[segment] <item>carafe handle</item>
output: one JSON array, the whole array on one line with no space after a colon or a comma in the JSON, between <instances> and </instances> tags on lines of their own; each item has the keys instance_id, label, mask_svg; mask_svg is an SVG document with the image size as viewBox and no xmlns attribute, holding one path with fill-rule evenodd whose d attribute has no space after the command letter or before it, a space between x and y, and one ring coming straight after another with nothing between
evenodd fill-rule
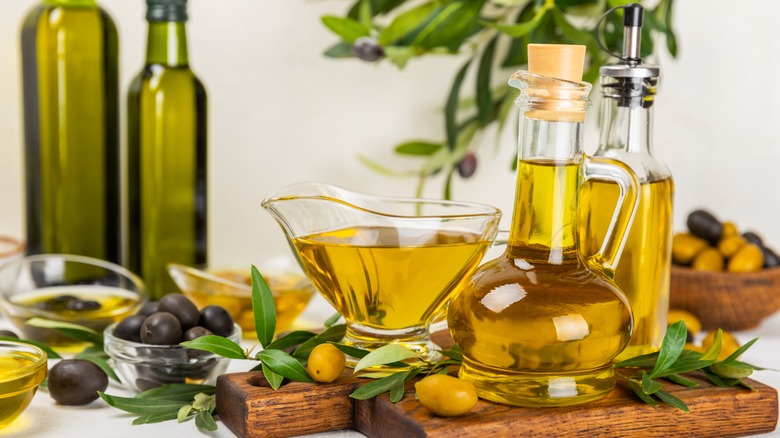
<instances>
[{"instance_id":1,"label":"carafe handle","mask_svg":"<svg viewBox=\"0 0 780 438\"><path fill-rule=\"evenodd\" d=\"M589 263L603 271L610 278L614 278L614 272L628 237L633 220L639 205L639 184L636 175L630 167L617 160L606 158L586 156L584 164L584 180L603 180L616 183L619 187L620 193L613 216L599 251L588 259ZM588 206L581 205L580 208L588 208Z\"/></svg>"}]
</instances>

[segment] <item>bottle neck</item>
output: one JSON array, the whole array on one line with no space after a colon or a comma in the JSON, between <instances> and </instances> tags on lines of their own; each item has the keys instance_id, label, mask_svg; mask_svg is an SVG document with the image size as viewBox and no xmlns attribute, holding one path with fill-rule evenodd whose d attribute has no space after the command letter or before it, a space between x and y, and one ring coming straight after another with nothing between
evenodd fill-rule
<instances>
[{"instance_id":1,"label":"bottle neck","mask_svg":"<svg viewBox=\"0 0 780 438\"><path fill-rule=\"evenodd\" d=\"M579 189L582 177L581 169L582 155L583 124L579 122L549 121L523 117L522 135L519 147L519 157L515 205L507 251L513 257L553 264L571 263L578 261L578 231Z\"/></svg>"},{"instance_id":2,"label":"bottle neck","mask_svg":"<svg viewBox=\"0 0 780 438\"><path fill-rule=\"evenodd\" d=\"M148 37L146 60L146 65L158 64L173 67L177 67L188 66L188 55L185 22L149 22Z\"/></svg>"},{"instance_id":3,"label":"bottle neck","mask_svg":"<svg viewBox=\"0 0 780 438\"><path fill-rule=\"evenodd\" d=\"M627 102L614 98L605 96L602 102L602 122L599 145L597 156L610 151L620 151L639 154L652 155L652 106L638 99Z\"/></svg>"}]
</instances>

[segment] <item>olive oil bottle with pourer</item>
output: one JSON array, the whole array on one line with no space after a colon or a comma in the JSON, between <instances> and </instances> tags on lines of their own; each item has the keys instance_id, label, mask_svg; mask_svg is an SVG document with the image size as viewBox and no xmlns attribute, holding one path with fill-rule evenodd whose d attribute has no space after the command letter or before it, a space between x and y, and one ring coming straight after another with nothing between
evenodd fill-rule
<instances>
[{"instance_id":1,"label":"olive oil bottle with pourer","mask_svg":"<svg viewBox=\"0 0 780 438\"><path fill-rule=\"evenodd\" d=\"M26 16L21 34L24 116L26 219L27 245L30 254L49 253L68 253L119 262L121 253L119 147L118 128L118 40L116 28L110 17L92 0L44 0Z\"/></svg>"},{"instance_id":2,"label":"olive oil bottle with pourer","mask_svg":"<svg viewBox=\"0 0 780 438\"><path fill-rule=\"evenodd\" d=\"M132 83L128 97L128 229L128 267L144 279L151 299L158 299L163 295L177 290L166 269L166 264L173 262L189 265L205 263L207 255L206 196L207 147L206 130L206 90L189 66L185 25L187 18L187 0L147 0L148 41L145 67Z\"/></svg>"},{"instance_id":3,"label":"olive oil bottle with pourer","mask_svg":"<svg viewBox=\"0 0 780 438\"><path fill-rule=\"evenodd\" d=\"M652 138L652 113L660 72L657 66L643 64L640 55L640 42L643 13L642 6L632 4L624 7L624 43L620 63L601 67L601 81L603 97L601 105L601 130L599 146L596 156L618 159L631 167L640 181L640 203L620 263L615 272L615 282L626 295L633 312L634 326L631 342L617 360L658 351L666 329L670 282L673 187L671 174L667 166L653 155ZM583 187L582 200L593 207L583 211L581 243L586 255L596 253L612 218L609 212L618 198L619 186L601 181L587 181Z\"/></svg>"},{"instance_id":4,"label":"olive oil bottle with pourer","mask_svg":"<svg viewBox=\"0 0 780 438\"><path fill-rule=\"evenodd\" d=\"M450 332L464 353L459 378L474 383L479 397L504 404L535 407L573 405L604 397L615 387L612 362L629 341L632 325L630 308L624 296L611 279L637 206L638 182L629 167L615 160L586 157L582 151L583 124L591 85L581 81L585 50L584 46L530 44L528 48L529 71L517 71L508 83L520 89L521 133L519 144L516 196L508 245L502 256L479 267L451 302L448 314ZM612 181L622 188L609 231L598 253L586 259L579 248L580 212L593 206L579 202L581 183L595 179Z\"/></svg>"}]
</instances>

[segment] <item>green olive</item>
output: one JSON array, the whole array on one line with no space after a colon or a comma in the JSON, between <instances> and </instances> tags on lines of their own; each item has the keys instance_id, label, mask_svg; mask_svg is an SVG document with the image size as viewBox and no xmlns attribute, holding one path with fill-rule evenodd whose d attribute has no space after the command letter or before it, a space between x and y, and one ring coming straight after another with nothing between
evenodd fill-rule
<instances>
[{"instance_id":1,"label":"green olive","mask_svg":"<svg viewBox=\"0 0 780 438\"><path fill-rule=\"evenodd\" d=\"M728 263L727 270L730 272L756 272L762 269L764 262L763 254L761 250L757 245L749 243L742 246L731 258Z\"/></svg>"},{"instance_id":2,"label":"green olive","mask_svg":"<svg viewBox=\"0 0 780 438\"><path fill-rule=\"evenodd\" d=\"M732 257L741 247L747 243L743 237L738 234L731 234L733 235L724 236L718 244L718 248L723 255L728 258Z\"/></svg>"},{"instance_id":3,"label":"green olive","mask_svg":"<svg viewBox=\"0 0 780 438\"><path fill-rule=\"evenodd\" d=\"M704 210L697 210L689 214L687 221L687 226L692 234L705 240L713 244L716 244L723 234L723 224L719 221L710 213Z\"/></svg>"},{"instance_id":4,"label":"green olive","mask_svg":"<svg viewBox=\"0 0 780 438\"><path fill-rule=\"evenodd\" d=\"M699 252L708 246L706 241L687 233L678 233L673 238L672 253L675 263L687 265L692 261Z\"/></svg>"},{"instance_id":5,"label":"green olive","mask_svg":"<svg viewBox=\"0 0 780 438\"><path fill-rule=\"evenodd\" d=\"M415 387L419 401L435 415L448 417L463 415L472 409L476 404L478 400L475 387L470 383L451 376L437 374L433 374L416 383Z\"/></svg>"},{"instance_id":6,"label":"green olive","mask_svg":"<svg viewBox=\"0 0 780 438\"><path fill-rule=\"evenodd\" d=\"M315 381L326 383L336 380L343 372L345 368L346 360L345 354L332 344L326 343L317 346L312 350L308 359L307 368L308 373Z\"/></svg>"},{"instance_id":7,"label":"green olive","mask_svg":"<svg viewBox=\"0 0 780 438\"><path fill-rule=\"evenodd\" d=\"M751 375L754 369L747 367L742 367L726 364L719 363L715 363L709 367L711 371L721 377L728 378L739 379L747 377Z\"/></svg>"},{"instance_id":8,"label":"green olive","mask_svg":"<svg viewBox=\"0 0 780 438\"><path fill-rule=\"evenodd\" d=\"M724 261L723 255L715 248L706 248L699 253L694 260L692 265L692 269L702 271L719 272L723 271Z\"/></svg>"}]
</instances>

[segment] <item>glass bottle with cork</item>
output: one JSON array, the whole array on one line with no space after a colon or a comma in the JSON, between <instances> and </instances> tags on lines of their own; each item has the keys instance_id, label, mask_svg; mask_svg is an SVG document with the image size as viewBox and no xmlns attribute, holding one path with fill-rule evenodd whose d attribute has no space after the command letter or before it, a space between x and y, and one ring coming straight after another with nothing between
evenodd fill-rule
<instances>
[{"instance_id":1,"label":"glass bottle with cork","mask_svg":"<svg viewBox=\"0 0 780 438\"><path fill-rule=\"evenodd\" d=\"M599 145L595 156L617 159L629 165L640 180L640 202L620 263L615 272L615 281L628 298L634 316L634 330L628 346L617 360L658 351L666 329L669 299L672 227L673 181L668 167L653 155L652 134L653 107L660 75L660 67L641 63L640 50L643 9L639 4L624 6L624 43L620 63L600 67L603 98L601 105L602 120ZM611 219L610 210L617 200L619 189L616 185L600 181L589 181L583 187L582 200L594 208L583 211L581 243L586 255L597 251Z\"/></svg>"},{"instance_id":2,"label":"glass bottle with cork","mask_svg":"<svg viewBox=\"0 0 780 438\"><path fill-rule=\"evenodd\" d=\"M121 254L119 144L118 131L118 39L116 27L106 12L93 0L44 0L28 14L23 25L21 35L24 118L26 217L27 246L29 254L62 253L87 256L119 263Z\"/></svg>"},{"instance_id":3,"label":"glass bottle with cork","mask_svg":"<svg viewBox=\"0 0 780 438\"><path fill-rule=\"evenodd\" d=\"M187 0L147 0L148 41L145 66L132 83L128 97L128 229L128 267L145 280L150 298L158 299L165 294L177 290L166 270L166 264L173 262L189 265L206 263L207 254L206 195L207 171L206 92L204 86L191 70L189 64L185 24L187 20Z\"/></svg>"},{"instance_id":4,"label":"glass bottle with cork","mask_svg":"<svg viewBox=\"0 0 780 438\"><path fill-rule=\"evenodd\" d=\"M628 343L632 325L629 305L617 286L610 279L620 255L637 203L638 184L634 175L625 164L610 159L585 157L582 151L583 124L591 85L581 81L585 46L530 44L528 48L529 71L517 71L509 82L520 91L521 125L515 206L507 248L502 256L480 266L450 304L448 318L451 335L464 352L460 378L475 384L479 397L505 404L536 407L573 405L603 397L613 389L615 382L612 361ZM609 233L599 251L585 259L579 247L579 212L592 206L579 203L580 187L584 180L607 179L622 188Z\"/></svg>"}]
</instances>

